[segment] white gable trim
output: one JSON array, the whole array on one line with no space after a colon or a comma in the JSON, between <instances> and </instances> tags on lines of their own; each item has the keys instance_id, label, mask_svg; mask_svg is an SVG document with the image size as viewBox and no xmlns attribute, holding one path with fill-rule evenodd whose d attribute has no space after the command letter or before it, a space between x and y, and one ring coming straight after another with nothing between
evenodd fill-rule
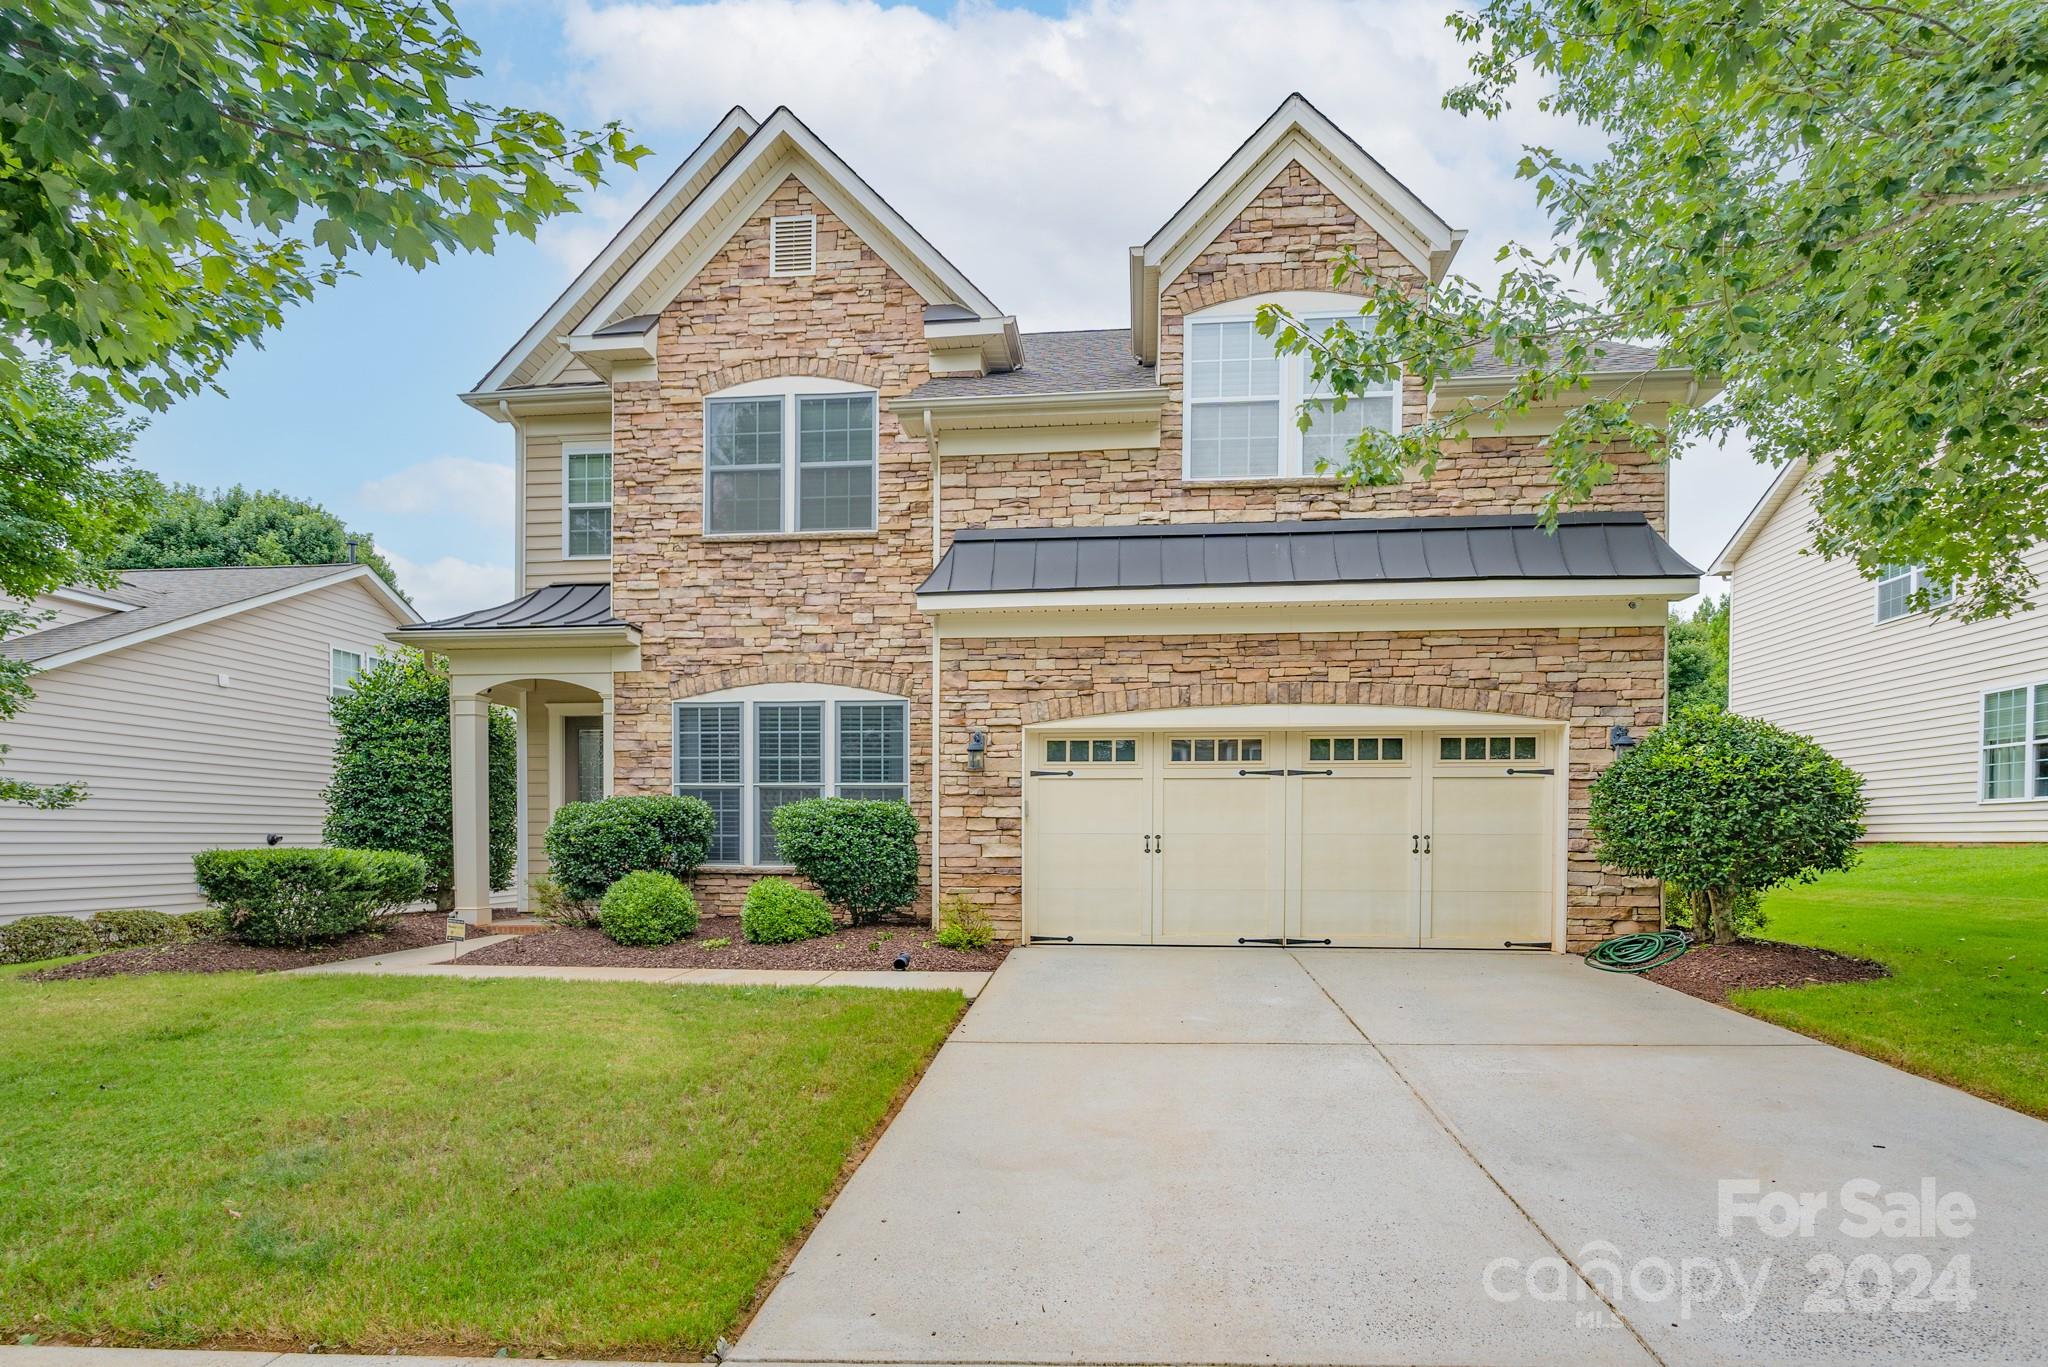
<instances>
[{"instance_id":1,"label":"white gable trim","mask_svg":"<svg viewBox=\"0 0 2048 1367\"><path fill-rule=\"evenodd\" d=\"M351 582L362 582L398 622L410 624L421 620L418 614L367 565L341 566L336 574L302 582L160 623L155 626L87 645L32 663L36 672L46 672L309 593Z\"/></svg>"},{"instance_id":2,"label":"white gable trim","mask_svg":"<svg viewBox=\"0 0 2048 1367\"><path fill-rule=\"evenodd\" d=\"M761 183L735 209L721 214L710 240L690 257L668 296L633 311L658 312L790 174L796 175L838 217L852 227L930 303L958 303L985 317L1000 316L1002 312L828 147L785 108L778 108L739 151L577 325L577 335L584 335L616 319L681 243L704 223L739 182L774 157Z\"/></svg>"},{"instance_id":3,"label":"white gable trim","mask_svg":"<svg viewBox=\"0 0 2048 1367\"><path fill-rule=\"evenodd\" d=\"M598 279L615 266L637 237L671 200L725 150L735 136L751 136L760 125L743 107L735 106L633 215L601 251L474 388L477 393L500 389L525 362L572 320L570 315ZM566 362L566 357L553 367L556 374Z\"/></svg>"},{"instance_id":4,"label":"white gable trim","mask_svg":"<svg viewBox=\"0 0 2048 1367\"><path fill-rule=\"evenodd\" d=\"M1810 461L1795 459L1780 470L1776 477L1713 562L1709 573L1718 576L1727 576L1792 494L1811 467Z\"/></svg>"}]
</instances>

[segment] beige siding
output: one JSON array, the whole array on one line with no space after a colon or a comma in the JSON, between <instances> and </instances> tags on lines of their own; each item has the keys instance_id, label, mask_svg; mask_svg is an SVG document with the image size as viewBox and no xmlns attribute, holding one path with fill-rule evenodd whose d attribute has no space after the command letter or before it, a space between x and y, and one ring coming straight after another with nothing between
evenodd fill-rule
<instances>
[{"instance_id":1,"label":"beige siding","mask_svg":"<svg viewBox=\"0 0 2048 1367\"><path fill-rule=\"evenodd\" d=\"M334 733L328 716L330 648L374 651L397 622L370 590L349 582L321 589L39 674L34 702L0 731L8 774L41 782L81 780L90 785L87 802L62 812L0 806L0 920L36 913L80 913L129 905L184 912L201 904L191 878L191 854L214 846L258 846L273 832L295 847L319 844Z\"/></svg>"},{"instance_id":2,"label":"beige siding","mask_svg":"<svg viewBox=\"0 0 2048 1367\"><path fill-rule=\"evenodd\" d=\"M1872 840L1987 842L2048 840L2048 799L1993 803L1980 802L1981 695L1985 690L2025 683L2048 683L2048 611L2039 610L2008 619L1965 624L1920 614L1880 624L1876 620L1876 590L1850 563L1799 554L1810 542L1811 503L1804 484L1788 497L1733 569L1731 708L1812 736L1865 777ZM2033 569L2048 581L2048 545L2031 554Z\"/></svg>"},{"instance_id":3,"label":"beige siding","mask_svg":"<svg viewBox=\"0 0 2048 1367\"><path fill-rule=\"evenodd\" d=\"M611 570L610 559L569 559L565 551L563 447L565 442L607 442L610 433L604 413L573 420L528 419L524 425L525 474L521 496L524 542L521 593L555 582L609 580Z\"/></svg>"}]
</instances>

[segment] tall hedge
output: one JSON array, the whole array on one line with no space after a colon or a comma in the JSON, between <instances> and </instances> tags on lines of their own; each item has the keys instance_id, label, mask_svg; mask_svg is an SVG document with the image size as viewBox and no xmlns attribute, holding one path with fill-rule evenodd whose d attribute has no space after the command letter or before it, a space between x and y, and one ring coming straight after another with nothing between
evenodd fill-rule
<instances>
[{"instance_id":1,"label":"tall hedge","mask_svg":"<svg viewBox=\"0 0 2048 1367\"><path fill-rule=\"evenodd\" d=\"M420 856L426 863L428 893L443 910L453 907L453 869L449 682L440 661L408 649L376 660L331 705L337 732L334 778L325 793L328 809L322 838L331 847L406 851ZM516 857L517 761L516 721L508 709L492 708L489 725L490 883L497 890L509 886Z\"/></svg>"},{"instance_id":2,"label":"tall hedge","mask_svg":"<svg viewBox=\"0 0 2048 1367\"><path fill-rule=\"evenodd\" d=\"M1783 882L1811 882L1823 872L1848 868L1856 857L1855 843L1864 833L1863 779L1812 740L1761 721L1702 706L1689 707L1610 764L1592 785L1588 819L1597 857L1620 872L1662 879L1687 897L1695 909L1693 925L1720 945L1736 940L1738 911L1747 899Z\"/></svg>"}]
</instances>

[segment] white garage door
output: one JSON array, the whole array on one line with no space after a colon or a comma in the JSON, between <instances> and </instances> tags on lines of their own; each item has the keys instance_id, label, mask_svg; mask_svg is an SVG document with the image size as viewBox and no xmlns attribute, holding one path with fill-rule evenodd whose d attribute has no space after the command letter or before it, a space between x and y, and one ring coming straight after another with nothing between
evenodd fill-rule
<instances>
[{"instance_id":1,"label":"white garage door","mask_svg":"<svg viewBox=\"0 0 2048 1367\"><path fill-rule=\"evenodd\" d=\"M1550 735L1500 726L1456 731L1105 732L1030 737L1026 787L1026 919L1032 939L1088 943L1252 944L1491 948L1550 940L1556 847Z\"/></svg>"}]
</instances>

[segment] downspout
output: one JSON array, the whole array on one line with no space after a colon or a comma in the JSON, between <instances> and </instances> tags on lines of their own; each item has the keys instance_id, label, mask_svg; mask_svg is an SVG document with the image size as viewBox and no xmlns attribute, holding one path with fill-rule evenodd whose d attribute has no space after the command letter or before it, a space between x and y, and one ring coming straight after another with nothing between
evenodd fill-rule
<instances>
[{"instance_id":1,"label":"downspout","mask_svg":"<svg viewBox=\"0 0 2048 1367\"><path fill-rule=\"evenodd\" d=\"M931 622L932 640L931 677L931 741L929 754L931 802L929 830L930 862L929 881L932 925L936 931L939 924L940 874L940 765L941 647L938 621ZM932 491L932 559L935 566L942 553L941 513L941 466L938 442L931 410L923 411L923 423L931 462L930 479Z\"/></svg>"}]
</instances>

